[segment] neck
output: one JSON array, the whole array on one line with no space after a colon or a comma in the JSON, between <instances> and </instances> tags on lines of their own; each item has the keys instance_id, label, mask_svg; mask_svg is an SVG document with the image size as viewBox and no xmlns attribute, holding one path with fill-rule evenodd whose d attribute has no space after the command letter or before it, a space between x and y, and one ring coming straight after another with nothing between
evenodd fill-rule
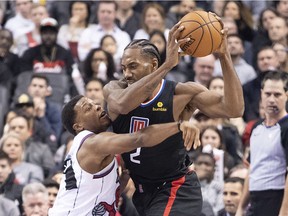
<instances>
[{"instance_id":1,"label":"neck","mask_svg":"<svg viewBox=\"0 0 288 216\"><path fill-rule=\"evenodd\" d=\"M132 9L128 9L126 10L118 10L117 13L117 17L119 18L123 18L121 19L126 18L127 18L131 16L133 12L133 10Z\"/></svg>"},{"instance_id":2,"label":"neck","mask_svg":"<svg viewBox=\"0 0 288 216\"><path fill-rule=\"evenodd\" d=\"M151 100L156 96L159 91L161 87L162 81L161 81L155 89L152 94L148 99L147 97L147 101Z\"/></svg>"},{"instance_id":3,"label":"neck","mask_svg":"<svg viewBox=\"0 0 288 216\"><path fill-rule=\"evenodd\" d=\"M233 55L233 57L231 54L231 59L234 65L238 63L240 61L241 57L242 56L237 55Z\"/></svg>"},{"instance_id":4,"label":"neck","mask_svg":"<svg viewBox=\"0 0 288 216\"><path fill-rule=\"evenodd\" d=\"M265 121L265 125L268 126L272 126L274 125L280 120L287 115L287 113L284 109L283 111L279 113L272 115L274 114L268 114L264 116L266 116Z\"/></svg>"}]
</instances>

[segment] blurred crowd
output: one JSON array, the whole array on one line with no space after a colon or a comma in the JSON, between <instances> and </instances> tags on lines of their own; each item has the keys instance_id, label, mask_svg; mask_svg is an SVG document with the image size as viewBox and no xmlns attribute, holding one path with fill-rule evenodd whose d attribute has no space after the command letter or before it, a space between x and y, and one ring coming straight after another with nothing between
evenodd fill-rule
<instances>
[{"instance_id":1,"label":"blurred crowd","mask_svg":"<svg viewBox=\"0 0 288 216\"><path fill-rule=\"evenodd\" d=\"M236 71L243 87L245 103L244 117L235 119L212 118L198 111L190 118L201 130L201 147L189 153L201 183L204 203L203 208L203 215L209 216L230 214L235 215L243 188L244 179L248 173L248 162L250 133L256 121L265 118L260 99L261 80L267 71L280 70L288 73L288 0L271 1L235 0L222 0L200 1L194 0L160 1L127 0L123 1L98 1L12 0L0 2L0 180L0 215L31 215L36 210L45 215L56 197L63 169L63 160L73 141L73 136L64 129L61 123L61 108L71 97L81 94L90 98L105 107L105 103L102 91L104 85L109 81L122 78L121 65L121 56L126 45L133 39L146 39L155 44L161 54L161 61L164 62L166 57L166 43L170 28L190 11L199 10L211 11L221 17L224 27L228 29L228 48ZM177 82L193 81L201 84L211 90L223 95L224 85L220 63L216 55L212 54L204 57L181 56L179 64L169 72L166 78ZM119 215L136 215L131 199L134 188L130 181L122 197Z\"/></svg>"}]
</instances>

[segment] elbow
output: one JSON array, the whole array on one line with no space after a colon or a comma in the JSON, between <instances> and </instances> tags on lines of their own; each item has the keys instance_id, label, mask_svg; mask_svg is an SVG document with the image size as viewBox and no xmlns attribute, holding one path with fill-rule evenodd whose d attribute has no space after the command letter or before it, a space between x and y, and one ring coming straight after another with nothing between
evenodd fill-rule
<instances>
[{"instance_id":1,"label":"elbow","mask_svg":"<svg viewBox=\"0 0 288 216\"><path fill-rule=\"evenodd\" d=\"M243 117L244 111L244 104L242 105L240 105L236 108L232 108L227 111L228 116L226 117L233 118Z\"/></svg>"}]
</instances>

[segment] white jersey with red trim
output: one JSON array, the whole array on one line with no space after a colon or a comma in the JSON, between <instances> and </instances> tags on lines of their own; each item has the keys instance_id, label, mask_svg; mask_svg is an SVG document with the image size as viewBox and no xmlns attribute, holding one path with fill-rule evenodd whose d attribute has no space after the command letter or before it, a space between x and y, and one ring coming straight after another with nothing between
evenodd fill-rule
<instances>
[{"instance_id":1,"label":"white jersey with red trim","mask_svg":"<svg viewBox=\"0 0 288 216\"><path fill-rule=\"evenodd\" d=\"M67 215L72 216L86 215L99 216L115 216L119 197L119 178L117 170L118 166L117 162L115 158L107 167L95 174L91 174L83 170L80 166L76 156L78 151L85 140L94 133L86 130L81 132L75 137L71 148L65 159L63 175L61 182L59 191L53 207L49 211L49 216L63 216Z\"/></svg>"}]
</instances>

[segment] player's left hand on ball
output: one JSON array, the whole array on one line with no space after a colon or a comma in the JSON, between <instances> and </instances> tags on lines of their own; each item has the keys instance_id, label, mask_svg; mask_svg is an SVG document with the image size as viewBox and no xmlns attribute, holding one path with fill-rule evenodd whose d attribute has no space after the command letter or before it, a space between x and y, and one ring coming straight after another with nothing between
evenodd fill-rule
<instances>
[{"instance_id":1,"label":"player's left hand on ball","mask_svg":"<svg viewBox=\"0 0 288 216\"><path fill-rule=\"evenodd\" d=\"M183 121L180 126L180 130L182 131L182 137L184 141L184 146L185 146L187 151L189 151L193 145L194 150L195 149L201 145L200 140L200 132L199 128L192 123L187 121Z\"/></svg>"}]
</instances>

